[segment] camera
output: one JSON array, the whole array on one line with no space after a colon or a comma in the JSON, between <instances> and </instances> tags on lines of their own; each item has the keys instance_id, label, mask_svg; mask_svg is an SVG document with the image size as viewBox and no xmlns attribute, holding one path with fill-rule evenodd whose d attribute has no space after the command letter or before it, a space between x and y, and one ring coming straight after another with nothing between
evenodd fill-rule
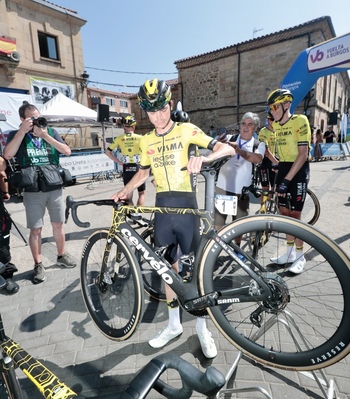
<instances>
[{"instance_id":1,"label":"camera","mask_svg":"<svg viewBox=\"0 0 350 399\"><path fill-rule=\"evenodd\" d=\"M46 128L48 123L47 124L47 119L43 117L36 117L38 118L32 117L31 120L32 118L33 125L37 126L42 129Z\"/></svg>"}]
</instances>

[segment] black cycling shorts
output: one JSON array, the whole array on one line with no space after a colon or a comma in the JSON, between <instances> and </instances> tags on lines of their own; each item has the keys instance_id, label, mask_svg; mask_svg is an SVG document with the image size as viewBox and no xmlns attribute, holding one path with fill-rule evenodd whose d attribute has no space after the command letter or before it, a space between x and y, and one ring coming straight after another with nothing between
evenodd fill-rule
<instances>
[{"instance_id":1,"label":"black cycling shorts","mask_svg":"<svg viewBox=\"0 0 350 399\"><path fill-rule=\"evenodd\" d=\"M200 222L198 217L188 214L176 214L172 215L155 213L155 240L156 246L168 246L168 250L166 254L167 261L172 265L177 259L178 245L182 254L186 255L193 251L195 251L199 243L200 237ZM188 193L170 192L166 193L157 194L156 199L156 206L174 208L183 208L198 209L195 193Z\"/></svg>"},{"instance_id":2,"label":"black cycling shorts","mask_svg":"<svg viewBox=\"0 0 350 399\"><path fill-rule=\"evenodd\" d=\"M123 164L123 182L125 186L128 182L129 182L139 169L139 165L134 163L129 163L127 164ZM146 187L146 184L144 183L136 189L140 192L145 191Z\"/></svg>"},{"instance_id":3,"label":"black cycling shorts","mask_svg":"<svg viewBox=\"0 0 350 399\"><path fill-rule=\"evenodd\" d=\"M291 209L297 211L302 211L305 202L308 184L310 176L309 162L307 161L301 168L291 181L290 181L287 192L291 194L290 204L286 197L279 197L279 205L286 207L290 205ZM280 162L278 168L278 172L276 180L276 187L280 184L289 171L293 164L292 162Z\"/></svg>"}]
</instances>

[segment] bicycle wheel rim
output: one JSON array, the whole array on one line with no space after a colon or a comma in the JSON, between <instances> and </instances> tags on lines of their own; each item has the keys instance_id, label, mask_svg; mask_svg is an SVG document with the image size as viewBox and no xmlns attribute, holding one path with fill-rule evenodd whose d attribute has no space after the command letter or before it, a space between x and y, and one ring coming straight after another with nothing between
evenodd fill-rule
<instances>
[{"instance_id":1,"label":"bicycle wheel rim","mask_svg":"<svg viewBox=\"0 0 350 399\"><path fill-rule=\"evenodd\" d=\"M110 250L105 251L109 231L97 231L90 236L84 246L81 264L81 286L83 298L89 315L101 333L113 340L121 341L130 338L136 330L142 316L144 299L141 276L134 253L128 243L118 236L114 237ZM105 261L106 267L103 279L108 283L98 284L103 260Z\"/></svg>"},{"instance_id":2,"label":"bicycle wheel rim","mask_svg":"<svg viewBox=\"0 0 350 399\"><path fill-rule=\"evenodd\" d=\"M269 309L263 313L262 327L260 329L251 322L250 317L260 304L252 302L246 303L228 303L207 309L209 314L220 331L231 343L248 356L266 365L292 370L312 370L329 366L346 356L350 350L350 276L348 256L330 239L310 226L293 219L280 216L261 215L244 218L223 228L219 233L227 243L241 235L250 235L252 231L273 231L267 243L259 252L258 262L264 270L283 279L290 297L290 301L285 308L274 312ZM234 287L243 282L251 284L246 274L239 266L227 263L215 270L220 250L214 242L210 241L204 251L200 266L199 278L201 294ZM285 233L296 235L304 241L306 264L304 272L297 276L289 274L285 270L291 265L272 267L270 259L273 250L284 250ZM301 348L296 347L293 343L292 334L297 337ZM252 245L243 246L248 254ZM269 323L273 322L273 317L278 318L270 328ZM301 341L306 338L306 345ZM257 338L258 329L261 335ZM284 242L278 244L279 240Z\"/></svg>"}]
</instances>

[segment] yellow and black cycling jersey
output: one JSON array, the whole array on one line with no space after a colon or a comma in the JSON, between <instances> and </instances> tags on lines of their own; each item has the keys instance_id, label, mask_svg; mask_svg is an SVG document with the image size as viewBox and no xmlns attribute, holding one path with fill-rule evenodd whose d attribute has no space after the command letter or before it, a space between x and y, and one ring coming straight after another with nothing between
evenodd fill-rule
<instances>
[{"instance_id":1,"label":"yellow and black cycling jersey","mask_svg":"<svg viewBox=\"0 0 350 399\"><path fill-rule=\"evenodd\" d=\"M108 150L112 151L118 148L120 149L123 159L123 164L134 163L139 163L140 157L140 141L143 136L133 133L124 134L117 137L113 142L113 143L108 146Z\"/></svg>"},{"instance_id":2,"label":"yellow and black cycling jersey","mask_svg":"<svg viewBox=\"0 0 350 399\"><path fill-rule=\"evenodd\" d=\"M266 148L269 148L270 152L274 155L276 155L276 135L275 131L272 131L266 127L262 127L264 128L261 128L258 134L258 140L265 143Z\"/></svg>"},{"instance_id":3,"label":"yellow and black cycling jersey","mask_svg":"<svg viewBox=\"0 0 350 399\"><path fill-rule=\"evenodd\" d=\"M272 123L276 133L276 143L277 153L280 162L294 162L298 155L298 147L301 146L307 145L310 151L311 139L311 131L308 119L305 115L292 115L291 117L285 124L281 125L277 122Z\"/></svg>"},{"instance_id":4,"label":"yellow and black cycling jersey","mask_svg":"<svg viewBox=\"0 0 350 399\"><path fill-rule=\"evenodd\" d=\"M140 168L143 169L151 168L156 182L157 193L172 192L196 192L196 176L192 174L188 174L187 170L180 169L187 166L189 158L198 154L198 146L212 150L217 141L207 135L200 129L196 126L190 123L174 123L170 131L162 135L158 135L154 130L143 136L140 142L141 157L140 160Z\"/></svg>"}]
</instances>

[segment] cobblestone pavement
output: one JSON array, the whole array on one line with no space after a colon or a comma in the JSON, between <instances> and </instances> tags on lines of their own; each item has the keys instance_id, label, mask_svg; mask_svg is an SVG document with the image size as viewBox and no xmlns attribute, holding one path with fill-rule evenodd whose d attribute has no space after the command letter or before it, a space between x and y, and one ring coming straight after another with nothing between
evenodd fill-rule
<instances>
[{"instance_id":1,"label":"cobblestone pavement","mask_svg":"<svg viewBox=\"0 0 350 399\"><path fill-rule=\"evenodd\" d=\"M55 266L56 252L48 217L43 230L43 259L46 269L47 278L44 283L35 285L31 282L33 263L29 248L25 243L28 239L23 203L13 200L6 205L15 224L12 229L11 246L13 261L19 269L15 279L22 289L16 294L8 297L0 290L0 304L7 335L12 337L35 357L41 360L72 388L88 397L98 393L107 393L120 390L135 374L144 365L156 354L170 352L176 353L200 368L213 365L226 374L239 353L216 330L211 321L207 322L219 349L218 357L210 361L203 357L195 330L195 318L183 313L184 334L161 350L153 350L146 342L164 325L167 318L166 304L147 300L147 312L138 330L127 342L114 342L101 335L87 315L80 291L79 267L70 270ZM349 229L350 211L350 160L312 163L310 188L316 193L322 205L321 216L316 227L330 236L350 255L350 233ZM243 357L233 377L228 382L227 387L243 387L258 386L264 388L275 399L291 398L296 399L325 397L314 380L308 374L265 368ZM111 214L109 209L83 207L80 218L91 221L91 228L82 229L74 225L71 218L65 226L68 252L79 262L84 241L95 229L109 227ZM88 184L88 179L79 179L76 185L67 188L64 193L78 199L108 198L122 186L121 180L93 185ZM334 380L338 399L350 399L350 358L348 357L335 365L324 370L326 378ZM31 399L42 397L32 388L31 383L19 372L20 380ZM231 395L236 398L264 398L262 392L245 392ZM146 203L152 206L154 199L154 188L148 181ZM203 184L199 184L199 200L203 199ZM170 381L177 378L170 372L164 376ZM161 397L156 392L152 391L150 398ZM256 203L251 206L252 214L257 207ZM25 236L23 241L16 228ZM225 398L232 397L226 393Z\"/></svg>"}]
</instances>

